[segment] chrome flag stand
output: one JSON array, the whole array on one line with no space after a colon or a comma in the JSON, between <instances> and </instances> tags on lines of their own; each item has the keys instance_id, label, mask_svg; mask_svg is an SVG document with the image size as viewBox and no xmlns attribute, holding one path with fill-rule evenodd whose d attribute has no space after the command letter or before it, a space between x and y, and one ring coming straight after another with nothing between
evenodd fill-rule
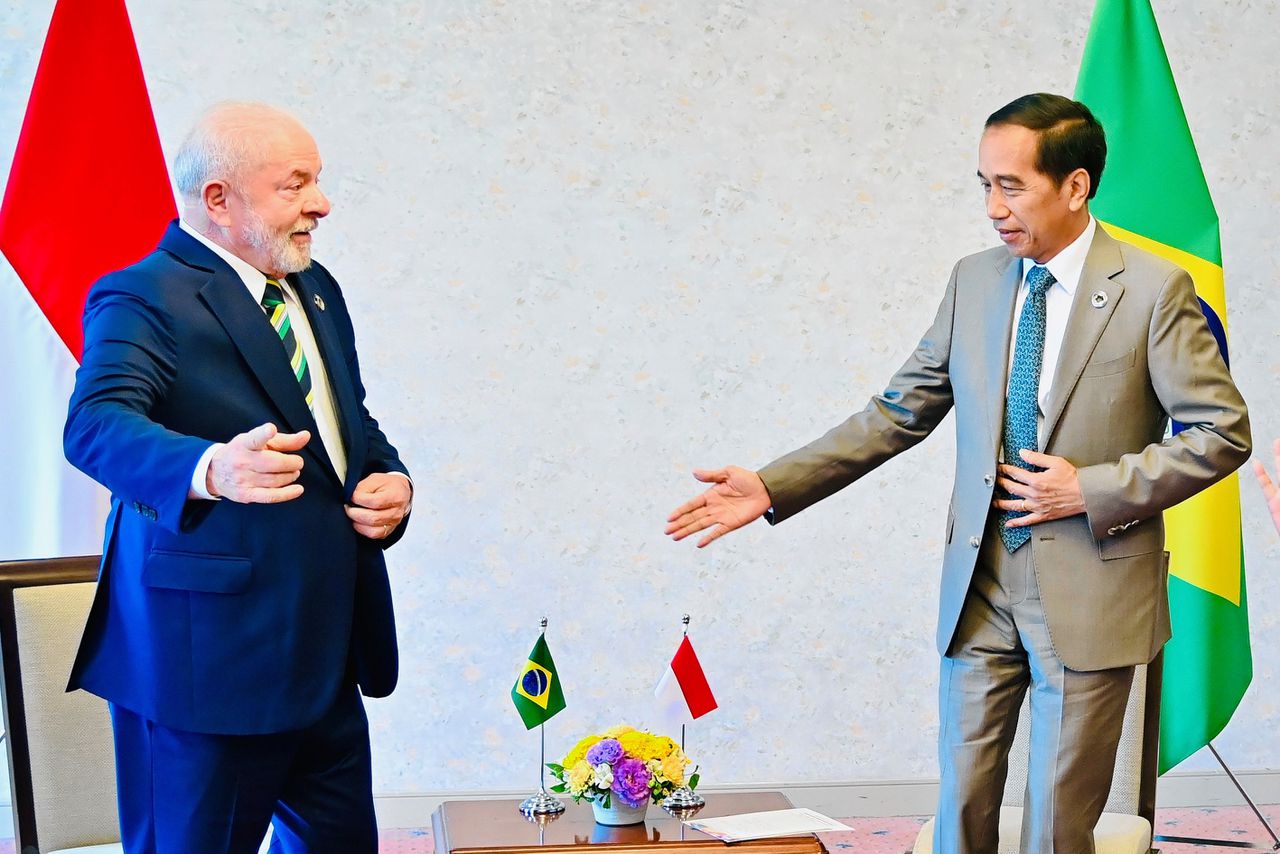
<instances>
[{"instance_id":1,"label":"chrome flag stand","mask_svg":"<svg viewBox=\"0 0 1280 854\"><path fill-rule=\"evenodd\" d=\"M558 815L566 810L565 804L547 791L545 785L546 764L545 759L545 722L539 725L540 735L539 790L525 799L519 806L519 811L527 817ZM540 630L544 634L548 623L547 617L543 617L540 622ZM540 824L540 833L543 828Z\"/></svg>"},{"instance_id":2,"label":"chrome flag stand","mask_svg":"<svg viewBox=\"0 0 1280 854\"><path fill-rule=\"evenodd\" d=\"M661 806L666 810L683 818L691 815L702 808L705 804L705 800L688 786L687 782L676 789L661 802ZM682 722L680 745L682 753L687 754L685 748L686 726ZM690 618L689 614L683 614L682 619L684 635L687 637Z\"/></svg>"}]
</instances>

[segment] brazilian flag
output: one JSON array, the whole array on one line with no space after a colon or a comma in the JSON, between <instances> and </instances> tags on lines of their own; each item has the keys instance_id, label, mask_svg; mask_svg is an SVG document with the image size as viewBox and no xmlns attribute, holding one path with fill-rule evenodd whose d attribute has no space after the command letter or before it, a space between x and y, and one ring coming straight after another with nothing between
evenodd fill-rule
<instances>
[{"instance_id":1,"label":"brazilian flag","mask_svg":"<svg viewBox=\"0 0 1280 854\"><path fill-rule=\"evenodd\" d=\"M545 722L565 708L566 704L553 661L545 640L545 634L541 634L533 648L511 691L512 699L527 729L531 729Z\"/></svg>"},{"instance_id":2,"label":"brazilian flag","mask_svg":"<svg viewBox=\"0 0 1280 854\"><path fill-rule=\"evenodd\" d=\"M1097 0L1074 95L1088 105L1106 129L1108 152L1106 168L1091 210L1110 234L1168 259L1190 272L1206 319L1228 364L1224 278L1217 216L1149 0ZM1159 741L1159 772L1163 774L1212 740L1230 720L1252 678L1252 670L1241 531L1241 509L1237 477L1235 473L1165 513L1170 566L1169 593L1173 638L1165 648Z\"/></svg>"}]
</instances>

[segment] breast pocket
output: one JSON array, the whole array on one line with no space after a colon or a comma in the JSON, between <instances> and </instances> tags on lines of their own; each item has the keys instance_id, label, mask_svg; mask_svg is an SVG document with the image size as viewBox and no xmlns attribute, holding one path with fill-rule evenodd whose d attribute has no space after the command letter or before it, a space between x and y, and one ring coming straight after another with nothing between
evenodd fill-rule
<instances>
[{"instance_id":1,"label":"breast pocket","mask_svg":"<svg viewBox=\"0 0 1280 854\"><path fill-rule=\"evenodd\" d=\"M1090 363L1086 365L1081 375L1083 377L1095 377L1112 375L1121 373L1133 367L1136 360L1136 350L1132 349L1121 357Z\"/></svg>"}]
</instances>

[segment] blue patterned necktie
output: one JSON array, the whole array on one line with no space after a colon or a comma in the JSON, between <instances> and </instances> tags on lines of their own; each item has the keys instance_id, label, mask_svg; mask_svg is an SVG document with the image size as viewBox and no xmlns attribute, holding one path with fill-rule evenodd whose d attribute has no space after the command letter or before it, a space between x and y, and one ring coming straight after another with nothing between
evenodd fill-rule
<instances>
[{"instance_id":1,"label":"blue patterned necktie","mask_svg":"<svg viewBox=\"0 0 1280 854\"><path fill-rule=\"evenodd\" d=\"M1041 470L1022 460L1019 451L1023 449L1038 450L1038 398L1046 325L1046 293L1056 280L1044 266L1032 266L1027 278L1029 291L1023 305L1019 320L1005 411L1003 435L1003 462L1031 471ZM1024 511L1001 510L999 515L1000 537L1011 554L1030 539L1030 527L1005 528L1005 521L1025 515Z\"/></svg>"}]
</instances>

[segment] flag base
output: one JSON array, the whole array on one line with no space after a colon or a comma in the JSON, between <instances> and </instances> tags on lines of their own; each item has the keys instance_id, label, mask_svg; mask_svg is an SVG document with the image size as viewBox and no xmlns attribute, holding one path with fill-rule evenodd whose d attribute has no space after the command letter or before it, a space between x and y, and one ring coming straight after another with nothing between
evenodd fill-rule
<instances>
[{"instance_id":1,"label":"flag base","mask_svg":"<svg viewBox=\"0 0 1280 854\"><path fill-rule=\"evenodd\" d=\"M526 816L535 816L559 814L564 812L566 808L563 802L543 790L528 796L519 806L519 811Z\"/></svg>"},{"instance_id":2,"label":"flag base","mask_svg":"<svg viewBox=\"0 0 1280 854\"><path fill-rule=\"evenodd\" d=\"M675 790L660 803L662 807L671 812L696 810L705 805L705 800L699 795L687 786L681 786Z\"/></svg>"}]
</instances>

